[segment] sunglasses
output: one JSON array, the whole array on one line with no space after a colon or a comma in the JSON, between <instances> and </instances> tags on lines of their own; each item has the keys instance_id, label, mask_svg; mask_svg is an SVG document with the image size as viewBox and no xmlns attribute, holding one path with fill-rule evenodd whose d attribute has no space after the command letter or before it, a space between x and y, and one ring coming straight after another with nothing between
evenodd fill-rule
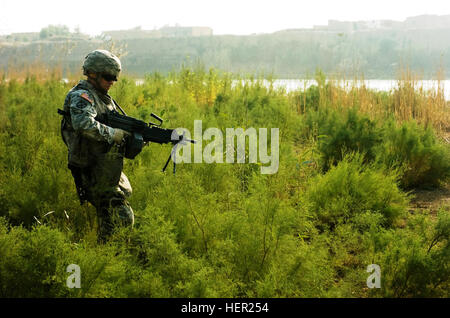
<instances>
[{"instance_id":1,"label":"sunglasses","mask_svg":"<svg viewBox=\"0 0 450 318\"><path fill-rule=\"evenodd\" d=\"M110 81L117 81L117 76L108 74L101 74L101 77L107 81L109 82Z\"/></svg>"}]
</instances>

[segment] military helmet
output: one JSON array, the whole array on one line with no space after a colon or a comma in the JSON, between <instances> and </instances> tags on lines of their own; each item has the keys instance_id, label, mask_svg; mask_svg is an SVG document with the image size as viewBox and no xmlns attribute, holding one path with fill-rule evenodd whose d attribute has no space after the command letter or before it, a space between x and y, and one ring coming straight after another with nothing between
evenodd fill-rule
<instances>
[{"instance_id":1,"label":"military helmet","mask_svg":"<svg viewBox=\"0 0 450 318\"><path fill-rule=\"evenodd\" d=\"M113 75L118 76L121 70L121 63L118 57L106 50L95 50L88 54L85 58L83 65L83 74L87 75L88 71L95 73L105 73Z\"/></svg>"}]
</instances>

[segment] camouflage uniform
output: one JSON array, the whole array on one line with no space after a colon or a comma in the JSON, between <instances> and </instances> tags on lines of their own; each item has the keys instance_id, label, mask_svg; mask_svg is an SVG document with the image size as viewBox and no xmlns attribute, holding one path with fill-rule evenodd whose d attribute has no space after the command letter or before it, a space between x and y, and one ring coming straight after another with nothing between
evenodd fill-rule
<instances>
[{"instance_id":1,"label":"camouflage uniform","mask_svg":"<svg viewBox=\"0 0 450 318\"><path fill-rule=\"evenodd\" d=\"M134 222L134 213L126 199L131 194L132 190L129 182L123 171L124 144L114 143L113 137L116 130L101 123L95 119L97 115L101 115L108 111L117 109L110 95L101 93L89 81L81 80L76 86L69 91L64 103L65 114L61 124L62 137L68 148L68 163L74 177L81 202L86 200L96 207L99 224L99 241L104 241L112 232L116 222L122 225L133 226Z\"/></svg>"}]
</instances>

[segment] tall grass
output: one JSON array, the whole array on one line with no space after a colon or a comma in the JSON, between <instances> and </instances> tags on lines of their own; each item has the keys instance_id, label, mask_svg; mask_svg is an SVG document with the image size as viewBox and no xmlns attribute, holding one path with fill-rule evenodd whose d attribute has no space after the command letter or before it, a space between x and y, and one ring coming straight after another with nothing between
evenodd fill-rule
<instances>
[{"instance_id":1,"label":"tall grass","mask_svg":"<svg viewBox=\"0 0 450 318\"><path fill-rule=\"evenodd\" d=\"M395 87L388 92L379 92L367 88L363 77L350 80L343 78L331 78L327 80L324 74L319 71L314 76L318 86L313 86L300 92L294 92L292 98L298 113L304 113L312 109L333 108L338 110L355 108L375 119L384 120L393 116L398 122L408 121L413 119L423 125L433 127L438 134L442 135L448 132L450 128L450 114L448 102L445 100L442 71L438 71L435 88L426 88L421 84L419 76L413 73L406 67L400 70Z\"/></svg>"}]
</instances>

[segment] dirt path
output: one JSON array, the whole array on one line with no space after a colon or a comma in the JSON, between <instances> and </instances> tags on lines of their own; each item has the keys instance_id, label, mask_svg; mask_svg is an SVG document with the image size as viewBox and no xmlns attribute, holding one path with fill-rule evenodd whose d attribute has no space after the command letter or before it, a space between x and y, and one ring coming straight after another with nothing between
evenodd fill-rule
<instances>
[{"instance_id":1,"label":"dirt path","mask_svg":"<svg viewBox=\"0 0 450 318\"><path fill-rule=\"evenodd\" d=\"M426 210L430 211L433 216L435 216L440 207L445 207L450 209L450 182L443 187L438 189L430 190L416 190L411 194L415 196L411 201L410 206L410 210L414 211L418 209L422 210Z\"/></svg>"}]
</instances>

